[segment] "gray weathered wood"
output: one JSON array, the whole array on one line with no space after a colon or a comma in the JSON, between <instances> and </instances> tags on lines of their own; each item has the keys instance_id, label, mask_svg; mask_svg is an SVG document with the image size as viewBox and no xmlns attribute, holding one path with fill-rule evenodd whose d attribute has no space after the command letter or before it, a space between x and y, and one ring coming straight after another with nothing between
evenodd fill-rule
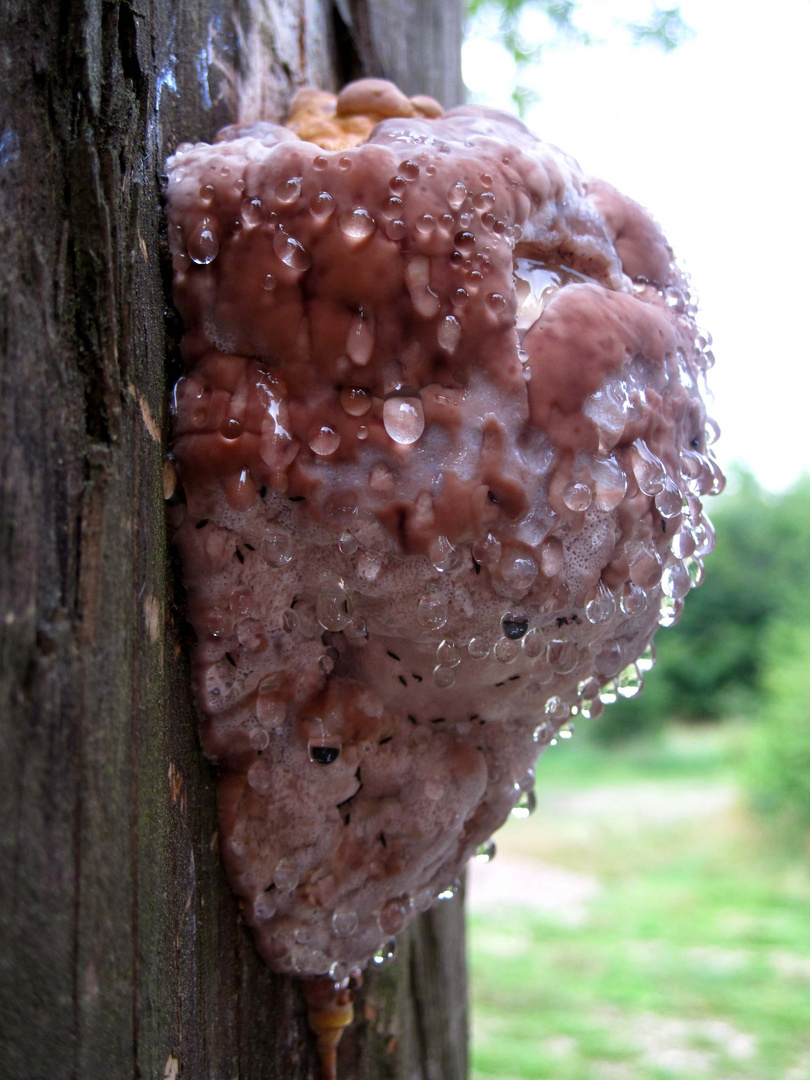
<instances>
[{"instance_id":1,"label":"gray weathered wood","mask_svg":"<svg viewBox=\"0 0 810 1080\"><path fill-rule=\"evenodd\" d=\"M384 0L331 5L324 0L132 0L128 2L4 0L0 10L0 654L0 1073L11 1080L190 1077L309 1080L315 1067L298 985L262 967L224 880L217 851L214 773L199 752L188 686L181 590L167 541L160 476L166 447L166 390L177 373L175 323L164 318L167 282L161 240L160 176L166 155L182 139L208 138L240 110L280 111L297 85L310 81L330 86L361 72L397 77L406 90L458 100L459 5L441 0L420 0L417 7ZM464 1077L465 1046L462 904L450 901L406 937L398 964L371 975L361 997L359 1022L340 1053L343 1077Z\"/></svg>"}]
</instances>

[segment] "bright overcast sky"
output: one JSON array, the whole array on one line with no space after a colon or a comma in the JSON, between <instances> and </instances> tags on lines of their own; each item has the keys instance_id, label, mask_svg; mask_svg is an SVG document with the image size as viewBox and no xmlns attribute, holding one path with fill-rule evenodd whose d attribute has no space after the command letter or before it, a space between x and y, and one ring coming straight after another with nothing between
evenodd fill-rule
<instances>
[{"instance_id":1,"label":"bright overcast sky","mask_svg":"<svg viewBox=\"0 0 810 1080\"><path fill-rule=\"evenodd\" d=\"M717 401L711 409L723 432L717 451L722 462L745 461L766 487L781 490L810 468L810 253L809 174L810 79L807 59L810 42L810 0L777 0L768 6L752 0L683 0L680 11L697 36L668 55L653 45L632 46L628 33L616 30L614 19L640 19L650 7L642 0L585 0L582 17L585 27L605 44L545 48L540 65L522 79L542 96L525 118L533 132L571 153L588 173L602 176L653 211L692 278L700 299L699 323L712 331L717 364L710 381ZM477 100L508 109L514 74L512 59L489 39L491 28L479 22L464 47L464 76ZM541 35L542 19L527 28Z\"/></svg>"}]
</instances>

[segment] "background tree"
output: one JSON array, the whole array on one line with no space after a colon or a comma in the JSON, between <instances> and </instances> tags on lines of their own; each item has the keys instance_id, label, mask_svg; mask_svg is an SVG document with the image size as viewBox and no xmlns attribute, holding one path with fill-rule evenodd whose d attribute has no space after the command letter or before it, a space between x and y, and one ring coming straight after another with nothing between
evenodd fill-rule
<instances>
[{"instance_id":1,"label":"background tree","mask_svg":"<svg viewBox=\"0 0 810 1080\"><path fill-rule=\"evenodd\" d=\"M452 0L145 0L5 1L0 9L0 335L3 355L0 413L0 668L0 1075L11 1080L153 1078L310 1078L315 1065L298 984L270 973L258 958L221 871L212 772L199 751L190 699L181 598L166 536L161 478L167 435L166 397L178 370L175 339L167 333L168 274L162 240L161 179L165 158L181 139L208 139L242 107L277 119L296 87L310 81L331 88L359 74L386 75L410 93L431 93L451 106L460 100L461 10ZM462 908L452 901L428 916L404 940L398 965L369 977L355 1027L342 1048L342 1077L462 1077L466 1071Z\"/></svg>"}]
</instances>

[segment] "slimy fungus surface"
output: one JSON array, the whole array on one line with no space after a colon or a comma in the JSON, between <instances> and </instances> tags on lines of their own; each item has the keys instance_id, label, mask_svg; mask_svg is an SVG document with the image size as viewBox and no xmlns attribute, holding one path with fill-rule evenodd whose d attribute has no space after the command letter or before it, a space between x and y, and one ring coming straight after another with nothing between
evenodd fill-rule
<instances>
[{"instance_id":1,"label":"slimy fungus surface","mask_svg":"<svg viewBox=\"0 0 810 1080\"><path fill-rule=\"evenodd\" d=\"M717 434L702 397L711 344L696 324L693 297L660 229L646 211L504 114L469 105L446 113L430 98L407 98L391 84L365 79L335 95L302 90L285 127L265 122L224 129L213 144L181 145L169 163L168 216L185 369L173 393L173 455L186 502L174 510L191 622L196 634L192 666L204 751L220 765L219 809L224 860L264 959L278 972L340 979L385 951L410 919L453 890L466 862L510 815L531 810L535 759L575 716L595 721L605 702L639 692L657 627L674 623L715 539L701 502L724 485L710 447Z\"/></svg>"}]
</instances>

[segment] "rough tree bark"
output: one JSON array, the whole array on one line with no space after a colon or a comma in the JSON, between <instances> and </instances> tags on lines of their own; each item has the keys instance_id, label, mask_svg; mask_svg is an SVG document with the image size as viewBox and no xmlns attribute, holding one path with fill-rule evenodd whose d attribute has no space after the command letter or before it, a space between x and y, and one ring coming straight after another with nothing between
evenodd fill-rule
<instances>
[{"instance_id":1,"label":"rough tree bark","mask_svg":"<svg viewBox=\"0 0 810 1080\"><path fill-rule=\"evenodd\" d=\"M160 176L165 157L181 139L208 138L234 115L234 84L266 114L281 113L294 87L310 81L333 87L358 74L382 74L453 105L459 98L460 5L456 0L297 0L3 0L0 4L0 376L0 860L0 1075L9 1080L152 1078L311 1078L315 1068L298 985L268 972L259 961L222 874L217 848L213 771L200 755L188 689L182 601L165 529L161 475L166 448L166 390L178 372L161 234ZM372 973L360 1001L358 1022L341 1049L342 1077L453 1080L466 1074L462 903L450 902L420 920L392 967Z\"/></svg>"}]
</instances>

